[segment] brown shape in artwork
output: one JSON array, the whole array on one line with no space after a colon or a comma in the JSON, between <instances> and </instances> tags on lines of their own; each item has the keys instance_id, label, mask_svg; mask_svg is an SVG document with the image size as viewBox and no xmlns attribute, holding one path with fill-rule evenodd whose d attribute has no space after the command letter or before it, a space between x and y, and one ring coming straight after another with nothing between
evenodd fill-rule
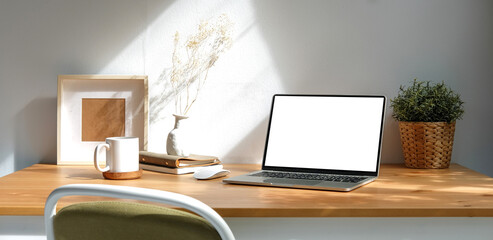
<instances>
[{"instance_id":1,"label":"brown shape in artwork","mask_svg":"<svg viewBox=\"0 0 493 240\"><path fill-rule=\"evenodd\" d=\"M82 98L82 141L105 141L106 138L113 137L124 136L125 132L125 99L117 99L113 98L109 99L91 98Z\"/></svg>"}]
</instances>

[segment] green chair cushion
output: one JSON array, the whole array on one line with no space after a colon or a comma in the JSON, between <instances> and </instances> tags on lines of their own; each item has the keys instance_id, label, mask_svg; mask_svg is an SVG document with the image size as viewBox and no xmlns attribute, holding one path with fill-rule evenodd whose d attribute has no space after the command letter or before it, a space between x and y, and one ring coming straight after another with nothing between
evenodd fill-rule
<instances>
[{"instance_id":1,"label":"green chair cushion","mask_svg":"<svg viewBox=\"0 0 493 240\"><path fill-rule=\"evenodd\" d=\"M172 240L191 239L221 239L218 233L209 222L202 218L187 212L153 205L127 202L121 202L105 201L103 202L89 202L73 204L63 208L56 214L53 222L55 238L57 240L97 240L102 239L106 240L115 239L121 240L130 239L134 240L137 239L168 239Z\"/></svg>"}]
</instances>

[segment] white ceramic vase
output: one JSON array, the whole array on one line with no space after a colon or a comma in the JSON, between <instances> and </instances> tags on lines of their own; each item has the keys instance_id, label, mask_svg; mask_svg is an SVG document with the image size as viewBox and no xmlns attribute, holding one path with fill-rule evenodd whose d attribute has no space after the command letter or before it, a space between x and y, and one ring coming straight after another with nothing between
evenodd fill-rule
<instances>
[{"instance_id":1,"label":"white ceramic vase","mask_svg":"<svg viewBox=\"0 0 493 240\"><path fill-rule=\"evenodd\" d=\"M167 144L166 146L168 155L185 156L191 155L190 154L187 143L188 139L188 135L185 122L188 118L188 116L173 114L175 118L175 124L174 129L172 129L168 135L167 140Z\"/></svg>"}]
</instances>

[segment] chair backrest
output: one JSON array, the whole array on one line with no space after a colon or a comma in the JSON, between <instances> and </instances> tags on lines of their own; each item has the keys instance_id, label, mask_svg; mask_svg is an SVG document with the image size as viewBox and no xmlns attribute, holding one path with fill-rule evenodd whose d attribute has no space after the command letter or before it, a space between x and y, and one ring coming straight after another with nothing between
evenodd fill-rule
<instances>
[{"instance_id":1,"label":"chair backrest","mask_svg":"<svg viewBox=\"0 0 493 240\"><path fill-rule=\"evenodd\" d=\"M56 214L56 206L58 201L61 197L73 195L94 196L102 196L107 197L131 199L147 201L171 205L186 209L195 213L207 220L216 230L222 239L229 240L235 240L234 236L231 230L223 218L207 205L196 199L180 194L157 190L133 187L95 184L72 184L59 187L53 191L46 200L44 214L46 231L48 240L54 240L53 220Z\"/></svg>"}]
</instances>

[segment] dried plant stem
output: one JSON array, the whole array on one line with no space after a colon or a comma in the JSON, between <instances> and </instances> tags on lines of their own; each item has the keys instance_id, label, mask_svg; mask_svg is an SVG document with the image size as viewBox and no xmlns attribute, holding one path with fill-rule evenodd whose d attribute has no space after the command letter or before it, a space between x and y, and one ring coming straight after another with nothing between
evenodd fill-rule
<instances>
[{"instance_id":1,"label":"dried plant stem","mask_svg":"<svg viewBox=\"0 0 493 240\"><path fill-rule=\"evenodd\" d=\"M209 71L222 53L231 47L232 41L231 35L232 23L226 15L221 15L214 23L202 22L198 27L198 32L188 38L184 46L180 44L180 39L178 31L175 35L174 48L172 59L173 65L170 80L174 89L175 99L175 111L183 115L188 114L192 106L193 106L206 82ZM182 54L186 61L182 62ZM190 88L195 88L195 92Z\"/></svg>"},{"instance_id":2,"label":"dried plant stem","mask_svg":"<svg viewBox=\"0 0 493 240\"><path fill-rule=\"evenodd\" d=\"M178 92L177 91L177 87L175 82L172 82L173 92L174 90L174 95L177 96ZM176 98L174 99L175 105L175 110L176 110L180 109L178 107L178 97L174 97Z\"/></svg>"},{"instance_id":3,"label":"dried plant stem","mask_svg":"<svg viewBox=\"0 0 493 240\"><path fill-rule=\"evenodd\" d=\"M197 89L196 94L194 98L190 104L189 106L187 102L187 106L185 108L185 112L184 114L186 115L192 106L193 104L197 99L199 95L200 91L205 83L206 82L209 70L210 69L207 69L203 80L202 81L202 85L200 79L199 80ZM188 97L188 94L187 95Z\"/></svg>"},{"instance_id":4,"label":"dried plant stem","mask_svg":"<svg viewBox=\"0 0 493 240\"><path fill-rule=\"evenodd\" d=\"M191 83L187 82L187 88L186 86L187 96L187 102L185 108L185 114L184 112L185 116L187 112L187 107L189 106L190 90L190 84Z\"/></svg>"}]
</instances>

